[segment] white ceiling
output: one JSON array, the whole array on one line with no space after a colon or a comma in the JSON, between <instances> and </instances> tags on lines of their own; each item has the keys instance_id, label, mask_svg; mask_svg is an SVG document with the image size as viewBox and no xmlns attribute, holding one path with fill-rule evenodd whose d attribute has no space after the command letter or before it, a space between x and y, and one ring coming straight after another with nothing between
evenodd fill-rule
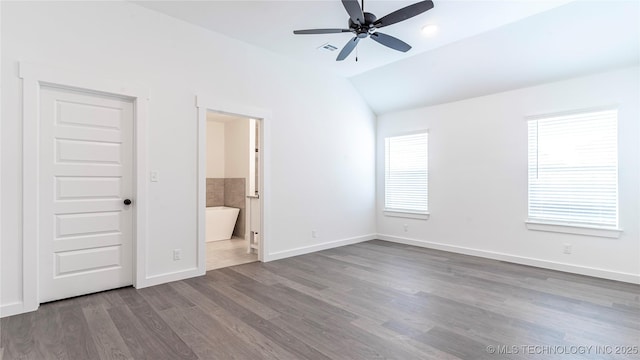
<instances>
[{"instance_id":1,"label":"white ceiling","mask_svg":"<svg viewBox=\"0 0 640 360\"><path fill-rule=\"evenodd\" d=\"M573 77L614 68L640 64L640 0L494 0L434 0L435 8L412 19L386 27L382 31L408 42L414 48L405 54L384 47L369 39L358 44L359 62L354 61L355 52L343 62L335 62L338 51L330 52L316 48L328 42L340 49L350 38L351 34L293 35L294 29L345 27L348 18L340 0L308 1L135 1L140 5L275 52L337 73L348 78L376 114L454 101ZM380 17L416 1L387 1L365 0L365 9ZM421 35L419 30L424 24L438 24L440 29L436 36L427 38Z\"/></svg>"},{"instance_id":2,"label":"white ceiling","mask_svg":"<svg viewBox=\"0 0 640 360\"><path fill-rule=\"evenodd\" d=\"M640 1L581 1L572 3L500 28L362 74L349 79L375 112L379 114L399 110L450 102L569 78L626 66L640 65Z\"/></svg>"},{"instance_id":3,"label":"white ceiling","mask_svg":"<svg viewBox=\"0 0 640 360\"><path fill-rule=\"evenodd\" d=\"M358 62L354 61L355 51L345 61L339 62L334 61L339 51L353 34L293 35L292 30L316 28L347 28L348 16L340 0L302 1L237 1L134 1L139 5L152 9L242 41L312 64L324 67L340 75L350 77L487 31L557 7L572 0L502 0L498 1L474 0L435 0L433 9L408 20L379 30L411 44L413 48L407 53L396 52L369 39L358 44ZM365 11L374 13L379 18L393 11L416 2L397 0L392 1L364 0ZM426 24L437 24L440 30L435 37L424 37L419 30ZM317 50L326 42L336 46L338 51Z\"/></svg>"}]
</instances>

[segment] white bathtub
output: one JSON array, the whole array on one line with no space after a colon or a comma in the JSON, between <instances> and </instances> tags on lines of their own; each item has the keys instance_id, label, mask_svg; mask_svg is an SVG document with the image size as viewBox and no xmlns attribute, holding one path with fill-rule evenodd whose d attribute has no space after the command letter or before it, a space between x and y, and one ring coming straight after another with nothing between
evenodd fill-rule
<instances>
[{"instance_id":1,"label":"white bathtub","mask_svg":"<svg viewBox=\"0 0 640 360\"><path fill-rule=\"evenodd\" d=\"M206 238L206 242L230 239L232 236L233 232L238 216L240 209L237 208L220 206L221 207L207 207L205 219Z\"/></svg>"}]
</instances>

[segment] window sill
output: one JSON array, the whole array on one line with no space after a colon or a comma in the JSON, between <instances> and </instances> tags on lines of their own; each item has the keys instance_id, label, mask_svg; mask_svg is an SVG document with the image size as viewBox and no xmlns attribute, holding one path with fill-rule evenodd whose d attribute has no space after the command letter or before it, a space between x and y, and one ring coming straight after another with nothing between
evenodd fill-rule
<instances>
[{"instance_id":1,"label":"window sill","mask_svg":"<svg viewBox=\"0 0 640 360\"><path fill-rule=\"evenodd\" d=\"M429 219L430 215L429 213L414 212L397 210L384 209L383 212L385 216L395 217L408 218L416 219L427 220Z\"/></svg>"},{"instance_id":2,"label":"window sill","mask_svg":"<svg viewBox=\"0 0 640 360\"><path fill-rule=\"evenodd\" d=\"M529 230L572 234L590 236L612 238L619 238L623 230L618 228L602 227L592 226L580 224L562 223L557 223L546 221L532 220L525 221L526 225Z\"/></svg>"}]
</instances>

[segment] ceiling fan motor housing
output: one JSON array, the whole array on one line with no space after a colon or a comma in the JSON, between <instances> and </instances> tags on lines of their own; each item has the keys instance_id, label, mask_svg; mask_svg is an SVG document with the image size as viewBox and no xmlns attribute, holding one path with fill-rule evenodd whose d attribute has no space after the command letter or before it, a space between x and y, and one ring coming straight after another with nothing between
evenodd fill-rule
<instances>
[{"instance_id":1,"label":"ceiling fan motor housing","mask_svg":"<svg viewBox=\"0 0 640 360\"><path fill-rule=\"evenodd\" d=\"M362 38L366 37L373 31L375 31L373 24L378 18L373 14L368 12L364 12L364 24L359 24L355 23L350 19L348 20L349 28L352 32L356 33L358 37Z\"/></svg>"}]
</instances>

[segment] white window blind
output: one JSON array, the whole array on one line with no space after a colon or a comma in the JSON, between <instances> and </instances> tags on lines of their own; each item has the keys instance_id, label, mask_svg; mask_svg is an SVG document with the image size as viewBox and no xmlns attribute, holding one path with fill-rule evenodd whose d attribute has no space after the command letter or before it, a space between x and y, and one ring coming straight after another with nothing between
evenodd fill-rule
<instances>
[{"instance_id":1,"label":"white window blind","mask_svg":"<svg viewBox=\"0 0 640 360\"><path fill-rule=\"evenodd\" d=\"M609 227L618 227L618 170L617 137L617 110L603 110L563 115L554 115L542 118L530 119L528 123L528 211L530 220Z\"/></svg>"},{"instance_id":2,"label":"white window blind","mask_svg":"<svg viewBox=\"0 0 640 360\"><path fill-rule=\"evenodd\" d=\"M427 213L428 195L428 144L426 132L385 138L385 210L398 211L413 213Z\"/></svg>"}]
</instances>

